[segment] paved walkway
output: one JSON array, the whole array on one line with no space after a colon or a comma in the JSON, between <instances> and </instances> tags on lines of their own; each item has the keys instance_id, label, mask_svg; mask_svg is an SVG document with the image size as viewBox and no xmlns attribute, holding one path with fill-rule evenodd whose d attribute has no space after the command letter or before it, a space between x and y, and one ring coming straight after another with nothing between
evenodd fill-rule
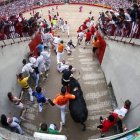
<instances>
[{"instance_id":1,"label":"paved walkway","mask_svg":"<svg viewBox=\"0 0 140 140\"><path fill-rule=\"evenodd\" d=\"M81 131L82 126L80 124L76 124L71 118L69 112L67 113L66 118L67 118L65 127L63 127L63 132L61 133L68 137L68 140L86 140L89 138L98 138L100 135L96 128L99 122L99 118L102 114L103 117L108 115L107 109L111 109L111 104L108 93L105 78L100 66L96 58L92 53L92 46L87 46L87 48L83 50L84 42L82 45L73 50L71 57L65 54L66 61L73 65L77 70L75 77L80 76L79 81L81 85L87 105L88 110L89 114L86 124L87 125L87 129L85 132ZM22 125L27 135L32 135L34 131L37 131L40 123L43 122L51 123L55 123L59 126L60 118L60 114L59 110L55 107L49 106L45 106L42 113L38 113L38 107L37 103L30 107L26 114L27 119L28 117L28 122L23 122ZM98 17L98 12L103 10L101 8L84 6L84 13L78 13L79 6L67 5L59 7L60 16L66 20L70 23L70 37L76 45L76 30L88 16L89 11L92 10L94 14L96 20ZM56 70L56 56L52 51L52 66L49 72L49 76L47 80L43 85L43 91L45 92L46 96L52 99L54 98L56 94L60 92L61 84L61 75ZM56 34L60 34L62 39L66 42L68 41L66 34L57 32L59 33ZM42 9L43 17L47 17L47 9ZM78 74L80 70L80 75Z\"/></svg>"}]
</instances>

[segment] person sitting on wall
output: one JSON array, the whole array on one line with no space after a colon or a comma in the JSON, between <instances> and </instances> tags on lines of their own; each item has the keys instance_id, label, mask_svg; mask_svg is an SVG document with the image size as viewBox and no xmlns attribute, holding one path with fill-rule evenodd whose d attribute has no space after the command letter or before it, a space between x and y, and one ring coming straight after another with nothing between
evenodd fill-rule
<instances>
[{"instance_id":1,"label":"person sitting on wall","mask_svg":"<svg viewBox=\"0 0 140 140\"><path fill-rule=\"evenodd\" d=\"M50 124L49 128L46 123L41 123L40 125L39 132L42 133L55 134L60 134L62 130L62 122L60 122L60 127L58 131L56 124Z\"/></svg>"}]
</instances>

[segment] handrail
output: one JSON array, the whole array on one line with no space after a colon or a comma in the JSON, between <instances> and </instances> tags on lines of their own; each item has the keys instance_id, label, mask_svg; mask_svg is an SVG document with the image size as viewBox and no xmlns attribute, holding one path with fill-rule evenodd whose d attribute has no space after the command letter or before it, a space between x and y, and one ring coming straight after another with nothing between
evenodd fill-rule
<instances>
[{"instance_id":1,"label":"handrail","mask_svg":"<svg viewBox=\"0 0 140 140\"><path fill-rule=\"evenodd\" d=\"M5 41L7 40L1 40L0 42L3 42L3 45L0 46L2 48L9 45L17 44L18 43L19 44L21 42L29 41L33 39L30 37L27 38L28 37L22 37L18 38L14 38L16 39L20 39L20 41L15 41L13 38L10 40L14 41L9 44L8 42L8 45ZM21 39L26 38L24 40ZM9 40L9 39L8 38L8 40Z\"/></svg>"},{"instance_id":2,"label":"handrail","mask_svg":"<svg viewBox=\"0 0 140 140\"><path fill-rule=\"evenodd\" d=\"M111 38L110 36L106 35L103 36L106 37L110 40L111 40L124 43L125 44L129 44L133 46L140 46L140 44L137 44L133 42L134 43L131 43L132 39L136 39L134 38L130 38L130 40L128 41L123 41L124 38L125 38L127 37L122 37L120 40L116 39L117 36L114 37L116 38ZM119 37L120 36L118 36L118 37Z\"/></svg>"},{"instance_id":3,"label":"handrail","mask_svg":"<svg viewBox=\"0 0 140 140\"><path fill-rule=\"evenodd\" d=\"M133 38L133 36L129 38L131 39L128 41L123 41L124 38L128 38L125 36L116 36L118 35L113 36L114 38L110 38L112 37L108 35L106 30L103 30L101 27L100 23L99 22L99 26L101 33L102 31L103 36L109 38L107 39L113 40L119 42L121 42L125 44L129 44L133 46L135 45L136 46L140 46L140 44L137 44L133 42L130 42L134 39L138 39L137 38ZM116 37L121 37L121 39L120 40L116 39Z\"/></svg>"}]
</instances>

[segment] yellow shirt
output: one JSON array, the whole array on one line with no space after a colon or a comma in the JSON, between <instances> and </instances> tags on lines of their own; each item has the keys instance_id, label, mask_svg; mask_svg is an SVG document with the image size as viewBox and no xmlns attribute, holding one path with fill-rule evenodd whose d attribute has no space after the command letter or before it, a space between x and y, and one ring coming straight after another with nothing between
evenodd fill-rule
<instances>
[{"instance_id":1,"label":"yellow shirt","mask_svg":"<svg viewBox=\"0 0 140 140\"><path fill-rule=\"evenodd\" d=\"M29 88L28 82L27 82L29 78L30 77L26 77L22 79L23 80L18 79L18 83L20 84L22 88L27 89Z\"/></svg>"},{"instance_id":2,"label":"yellow shirt","mask_svg":"<svg viewBox=\"0 0 140 140\"><path fill-rule=\"evenodd\" d=\"M53 20L50 22L54 25L58 24L57 23L57 20Z\"/></svg>"}]
</instances>

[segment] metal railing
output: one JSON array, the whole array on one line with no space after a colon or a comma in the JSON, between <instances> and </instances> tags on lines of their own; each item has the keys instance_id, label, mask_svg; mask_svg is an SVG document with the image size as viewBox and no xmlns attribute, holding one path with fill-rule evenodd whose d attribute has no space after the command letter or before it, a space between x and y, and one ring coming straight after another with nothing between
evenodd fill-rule
<instances>
[{"instance_id":1,"label":"metal railing","mask_svg":"<svg viewBox=\"0 0 140 140\"><path fill-rule=\"evenodd\" d=\"M0 47L2 48L7 46L10 45L18 44L22 42L31 41L32 39L32 37L22 37L18 38L12 39L11 40L7 42L7 40L4 40L0 41L0 45L1 43ZM10 43L9 44L9 42L10 42Z\"/></svg>"}]
</instances>

